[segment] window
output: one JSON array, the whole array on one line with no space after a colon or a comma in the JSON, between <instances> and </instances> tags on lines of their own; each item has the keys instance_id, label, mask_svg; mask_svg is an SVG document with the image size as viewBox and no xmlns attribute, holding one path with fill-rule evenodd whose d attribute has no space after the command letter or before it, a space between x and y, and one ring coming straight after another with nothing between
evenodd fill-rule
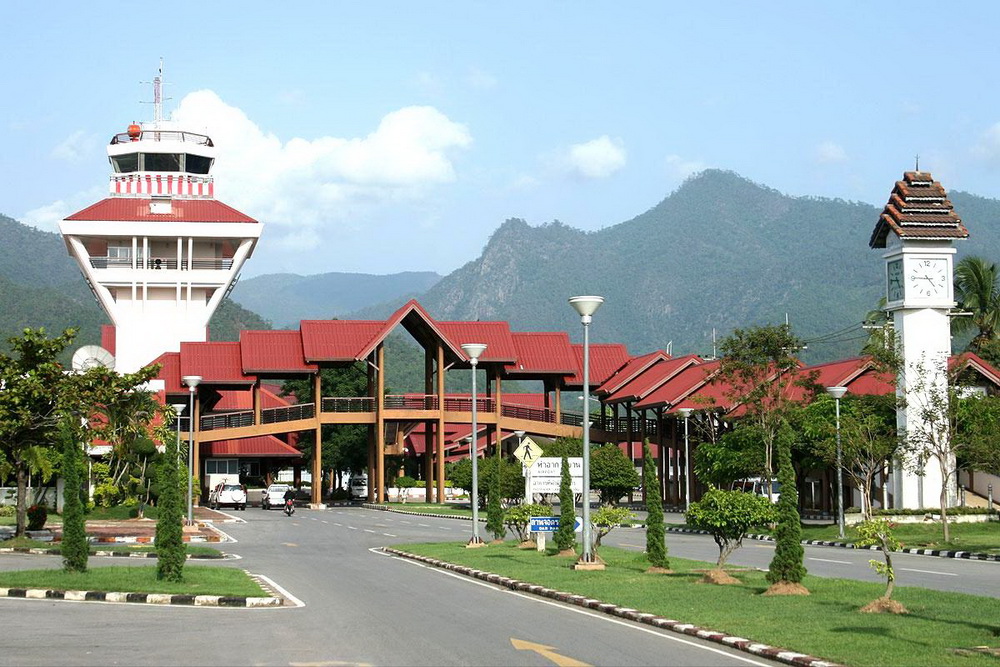
<instances>
[{"instance_id":1,"label":"window","mask_svg":"<svg viewBox=\"0 0 1000 667\"><path fill-rule=\"evenodd\" d=\"M155 153L143 153L144 163L143 167L145 171L162 172L179 172L181 169L181 155L177 154Z\"/></svg>"},{"instance_id":2,"label":"window","mask_svg":"<svg viewBox=\"0 0 1000 667\"><path fill-rule=\"evenodd\" d=\"M189 173L198 174L208 174L213 161L212 158L198 155L189 154L185 154L185 171Z\"/></svg>"},{"instance_id":3,"label":"window","mask_svg":"<svg viewBox=\"0 0 1000 667\"><path fill-rule=\"evenodd\" d=\"M209 474L239 474L239 468L238 459L206 459L206 472Z\"/></svg>"},{"instance_id":4,"label":"window","mask_svg":"<svg viewBox=\"0 0 1000 667\"><path fill-rule=\"evenodd\" d=\"M137 153L132 153L111 158L112 164L116 173L130 173L138 171L139 163L139 157Z\"/></svg>"}]
</instances>

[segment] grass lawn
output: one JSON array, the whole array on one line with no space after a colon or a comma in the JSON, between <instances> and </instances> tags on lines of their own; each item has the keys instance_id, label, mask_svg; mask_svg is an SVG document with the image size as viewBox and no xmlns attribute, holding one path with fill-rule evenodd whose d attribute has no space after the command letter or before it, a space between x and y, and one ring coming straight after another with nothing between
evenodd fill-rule
<instances>
[{"instance_id":1,"label":"grass lawn","mask_svg":"<svg viewBox=\"0 0 1000 667\"><path fill-rule=\"evenodd\" d=\"M856 610L883 593L884 585L808 576L804 582L811 596L765 597L760 595L768 586L761 571L732 571L742 584L722 587L697 583L701 570L712 564L670 557L674 575L651 575L644 572L648 565L642 554L604 546L599 552L609 565L604 572L577 572L569 569L572 559L518 549L512 542L469 551L459 543L407 544L397 548L560 590L575 593L854 666L874 665L998 665L998 659L981 654L961 655L954 650L981 646L1000 647L1000 599L899 587L893 596L909 609L908 615L861 614Z\"/></svg>"},{"instance_id":2,"label":"grass lawn","mask_svg":"<svg viewBox=\"0 0 1000 667\"><path fill-rule=\"evenodd\" d=\"M60 553L60 546L51 542L38 541L27 538L14 538L0 542L0 547L7 548L22 548L45 549L55 553ZM98 550L103 551L111 551L125 554L137 552L155 552L155 545L147 544L123 544L91 545L90 550L91 554ZM192 544L186 544L187 554L212 557L222 557L222 552L215 548Z\"/></svg>"},{"instance_id":3,"label":"grass lawn","mask_svg":"<svg viewBox=\"0 0 1000 667\"><path fill-rule=\"evenodd\" d=\"M25 570L0 572L0 587L37 588L56 590L88 590L110 592L127 592L256 597L270 595L264 591L241 569L225 567L196 566L188 564L183 569L184 582L174 583L156 580L156 566L130 567L126 566L90 568L86 573L67 573L60 570Z\"/></svg>"}]
</instances>

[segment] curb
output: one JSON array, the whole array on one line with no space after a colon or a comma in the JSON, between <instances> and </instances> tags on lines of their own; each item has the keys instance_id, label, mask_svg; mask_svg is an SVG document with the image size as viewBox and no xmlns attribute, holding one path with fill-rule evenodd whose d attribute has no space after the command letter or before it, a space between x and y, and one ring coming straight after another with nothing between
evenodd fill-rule
<instances>
[{"instance_id":1,"label":"curb","mask_svg":"<svg viewBox=\"0 0 1000 667\"><path fill-rule=\"evenodd\" d=\"M1000 562L1000 555L961 551L918 548L904 548L898 550L897 553L959 559ZM801 540L800 544L805 545L844 548L875 551L881 551L879 546L863 547L856 547L851 543L821 540ZM708 531L683 528L666 528L666 532L706 535L711 535ZM761 534L747 534L744 539L775 542L775 538L769 535Z\"/></svg>"},{"instance_id":2,"label":"curb","mask_svg":"<svg viewBox=\"0 0 1000 667\"><path fill-rule=\"evenodd\" d=\"M470 516L442 514L427 512L422 512L403 510L377 504L361 503L362 508L389 512L407 515L436 518L454 519L468 521L472 520ZM486 523L486 518L479 518L480 523Z\"/></svg>"},{"instance_id":3,"label":"curb","mask_svg":"<svg viewBox=\"0 0 1000 667\"><path fill-rule=\"evenodd\" d=\"M17 598L119 603L123 602L127 603L213 607L227 607L250 608L283 606L284 600L279 597L240 597L201 595L143 593L128 592L81 591L20 588L0 588L0 597Z\"/></svg>"},{"instance_id":4,"label":"curb","mask_svg":"<svg viewBox=\"0 0 1000 667\"><path fill-rule=\"evenodd\" d=\"M576 606L594 610L612 616L695 637L787 664L808 667L834 667L838 664L811 656L759 643L655 615L574 594L558 591L491 573L430 558L383 546L381 551L475 578L516 591L548 598Z\"/></svg>"}]
</instances>

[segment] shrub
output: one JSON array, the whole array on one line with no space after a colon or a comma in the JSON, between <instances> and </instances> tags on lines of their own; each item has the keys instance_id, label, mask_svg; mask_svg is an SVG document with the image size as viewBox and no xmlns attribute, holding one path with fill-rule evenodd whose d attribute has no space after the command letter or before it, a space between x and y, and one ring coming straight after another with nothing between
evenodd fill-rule
<instances>
[{"instance_id":1,"label":"shrub","mask_svg":"<svg viewBox=\"0 0 1000 667\"><path fill-rule=\"evenodd\" d=\"M0 505L0 517L12 517L16 515L16 507L12 505Z\"/></svg>"},{"instance_id":2,"label":"shrub","mask_svg":"<svg viewBox=\"0 0 1000 667\"><path fill-rule=\"evenodd\" d=\"M574 495L572 489L568 458L563 455L561 469L561 479L559 496L560 500L560 526L554 534L553 539L557 547L562 551L574 549L576 540L574 531L575 517Z\"/></svg>"},{"instance_id":3,"label":"shrub","mask_svg":"<svg viewBox=\"0 0 1000 667\"><path fill-rule=\"evenodd\" d=\"M545 505L535 504L520 504L507 509L504 515L504 523L516 536L520 542L527 541L529 534L528 529L531 517L538 516L552 516L551 507Z\"/></svg>"},{"instance_id":4,"label":"shrub","mask_svg":"<svg viewBox=\"0 0 1000 667\"><path fill-rule=\"evenodd\" d=\"M735 549L741 546L742 540L750 528L767 525L774 520L775 512L769 499L740 491L726 491L719 489L710 489L700 500L691 504L685 516L686 521L690 526L707 531L712 535L720 551L717 567L722 568L728 558Z\"/></svg>"},{"instance_id":5,"label":"shrub","mask_svg":"<svg viewBox=\"0 0 1000 667\"><path fill-rule=\"evenodd\" d=\"M804 549L801 543L801 521L798 509L798 495L794 470L791 458L789 443L779 443L778 448L779 464L778 479L781 491L775 510L778 522L775 532L776 547L766 578L769 583L774 584L781 582L800 583L807 572L804 566Z\"/></svg>"},{"instance_id":6,"label":"shrub","mask_svg":"<svg viewBox=\"0 0 1000 667\"><path fill-rule=\"evenodd\" d=\"M644 467L644 486L646 490L646 507L647 511L646 530L646 556L652 567L669 568L669 563L665 541L665 531L660 485L647 438L643 443Z\"/></svg>"},{"instance_id":7,"label":"shrub","mask_svg":"<svg viewBox=\"0 0 1000 667\"><path fill-rule=\"evenodd\" d=\"M48 509L43 505L39 505L31 505L27 510L27 517L28 519L27 530L37 531L43 529L48 517Z\"/></svg>"},{"instance_id":8,"label":"shrub","mask_svg":"<svg viewBox=\"0 0 1000 667\"><path fill-rule=\"evenodd\" d=\"M595 548L600 547L602 538L616 528L624 523L628 523L635 519L635 516L629 508L606 505L601 507L592 515L591 519L593 524L596 528Z\"/></svg>"},{"instance_id":9,"label":"shrub","mask_svg":"<svg viewBox=\"0 0 1000 667\"><path fill-rule=\"evenodd\" d=\"M64 570L68 572L85 572L88 566L89 546L86 534L84 508L81 496L82 459L83 453L71 429L64 421L60 428L60 437L62 441L62 473L64 481L63 502L63 533L60 547Z\"/></svg>"}]
</instances>

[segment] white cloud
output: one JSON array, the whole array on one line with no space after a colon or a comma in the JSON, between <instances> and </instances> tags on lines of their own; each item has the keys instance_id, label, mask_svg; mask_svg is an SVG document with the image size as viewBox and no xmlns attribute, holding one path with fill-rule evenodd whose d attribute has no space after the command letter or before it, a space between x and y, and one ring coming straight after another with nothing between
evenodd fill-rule
<instances>
[{"instance_id":1,"label":"white cloud","mask_svg":"<svg viewBox=\"0 0 1000 667\"><path fill-rule=\"evenodd\" d=\"M828 140L819 144L814 151L814 157L817 163L822 164L846 163L849 159L847 154L843 147L834 142Z\"/></svg>"},{"instance_id":2,"label":"white cloud","mask_svg":"<svg viewBox=\"0 0 1000 667\"><path fill-rule=\"evenodd\" d=\"M94 153L97 147L97 138L93 135L80 130L76 130L53 148L51 155L53 158L70 162L78 162L85 157L90 158Z\"/></svg>"},{"instance_id":3,"label":"white cloud","mask_svg":"<svg viewBox=\"0 0 1000 667\"><path fill-rule=\"evenodd\" d=\"M217 197L254 217L283 228L277 231L280 242L306 248L319 242L318 228L335 223L341 228L360 211L395 202L425 199L432 187L456 181L453 155L473 142L467 127L451 120L432 106L403 107L384 116L374 131L363 137L348 138L328 136L312 139L292 138L285 141L257 126L242 110L224 103L213 91L203 90L185 96L171 118L195 131L202 127L212 138L220 153L214 171Z\"/></svg>"},{"instance_id":4,"label":"white cloud","mask_svg":"<svg viewBox=\"0 0 1000 667\"><path fill-rule=\"evenodd\" d=\"M607 178L624 167L626 163L626 152L622 140L617 138L613 139L604 135L595 139L570 146L563 157L564 163L567 170L578 176L589 179Z\"/></svg>"},{"instance_id":5,"label":"white cloud","mask_svg":"<svg viewBox=\"0 0 1000 667\"><path fill-rule=\"evenodd\" d=\"M675 153L667 156L665 160L668 176L677 181L682 181L692 174L702 171L707 168L706 164L700 161L685 159Z\"/></svg>"},{"instance_id":6,"label":"white cloud","mask_svg":"<svg viewBox=\"0 0 1000 667\"><path fill-rule=\"evenodd\" d=\"M65 217L81 210L107 196L107 185L93 187L73 195L67 199L61 199L43 206L30 210L19 216L18 221L45 231L58 232L58 225Z\"/></svg>"}]
</instances>

